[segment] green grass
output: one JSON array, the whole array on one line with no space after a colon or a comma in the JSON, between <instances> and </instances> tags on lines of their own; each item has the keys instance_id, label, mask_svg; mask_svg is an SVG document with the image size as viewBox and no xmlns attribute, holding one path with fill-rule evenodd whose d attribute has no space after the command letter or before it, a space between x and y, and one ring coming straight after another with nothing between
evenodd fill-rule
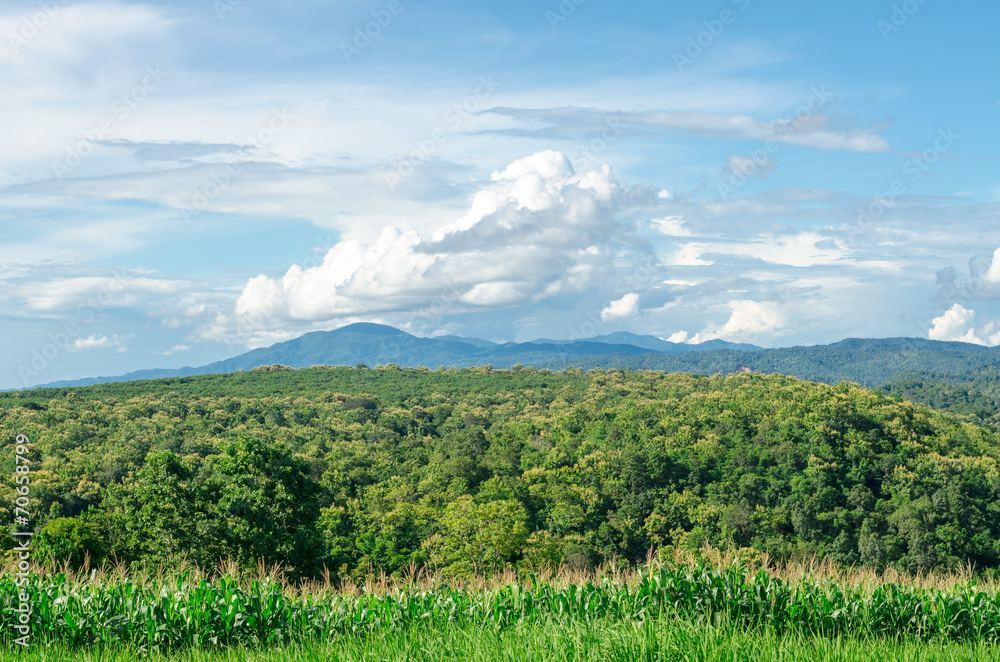
<instances>
[{"instance_id":1,"label":"green grass","mask_svg":"<svg viewBox=\"0 0 1000 662\"><path fill-rule=\"evenodd\" d=\"M117 652L36 647L26 652L0 652L0 660L25 660L35 662L134 662L137 658L157 662L234 662L246 660L265 662L354 662L385 661L430 662L469 661L594 662L692 661L763 662L795 660L853 662L984 661L1000 659L1000 649L984 644L959 644L944 642L894 642L888 639L828 638L796 634L779 635L768 631L743 630L727 626L703 626L684 619L670 618L640 622L602 621L587 623L548 619L501 630L466 625L439 629L423 627L396 631L383 631L365 636L339 634L326 641L258 650L234 649L218 651L194 650L166 656L142 656L133 649L122 649Z\"/></svg>"}]
</instances>

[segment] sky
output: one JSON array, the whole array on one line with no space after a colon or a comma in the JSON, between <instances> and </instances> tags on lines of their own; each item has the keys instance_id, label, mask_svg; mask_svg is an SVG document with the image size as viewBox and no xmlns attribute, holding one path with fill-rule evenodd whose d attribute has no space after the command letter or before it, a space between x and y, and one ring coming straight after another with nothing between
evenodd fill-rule
<instances>
[{"instance_id":1,"label":"sky","mask_svg":"<svg viewBox=\"0 0 1000 662\"><path fill-rule=\"evenodd\" d=\"M502 341L586 337L624 330L688 343L718 338L772 347L831 343L849 337L916 337L1000 345L1000 163L997 25L1000 5L970 0L630 2L582 0L489 3L430 0L319 1L175 0L164 2L9 0L0 7L0 388L19 388L58 380L203 364L319 330L361 321L389 324L419 336L453 334Z\"/></svg>"}]
</instances>

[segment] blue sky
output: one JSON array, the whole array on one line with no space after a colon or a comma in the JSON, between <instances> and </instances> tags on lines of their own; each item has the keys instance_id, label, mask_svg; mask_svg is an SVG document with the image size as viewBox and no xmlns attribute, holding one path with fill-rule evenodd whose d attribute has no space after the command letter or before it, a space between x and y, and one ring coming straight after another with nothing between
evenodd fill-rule
<instances>
[{"instance_id":1,"label":"blue sky","mask_svg":"<svg viewBox=\"0 0 1000 662\"><path fill-rule=\"evenodd\" d=\"M1000 9L982 2L927 0L816 3L752 0L682 3L580 1L482 3L399 0L264 2L233 0L98 2L6 2L0 12L3 148L0 152L0 389L153 367L199 365L313 331L360 321L383 322L423 336L451 333L504 341L593 335L623 330L690 342L716 338L774 346L825 343L848 337L909 336L1000 345L1000 254L995 26Z\"/></svg>"}]
</instances>

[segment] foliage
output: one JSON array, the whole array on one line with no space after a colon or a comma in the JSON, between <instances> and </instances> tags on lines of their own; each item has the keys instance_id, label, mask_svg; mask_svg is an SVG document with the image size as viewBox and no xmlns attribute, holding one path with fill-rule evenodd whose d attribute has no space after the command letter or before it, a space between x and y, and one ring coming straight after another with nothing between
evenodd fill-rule
<instances>
[{"instance_id":1,"label":"foliage","mask_svg":"<svg viewBox=\"0 0 1000 662\"><path fill-rule=\"evenodd\" d=\"M181 553L205 568L231 557L244 566L280 563L295 576L317 576L326 567L342 579L429 565L451 576L490 573L508 566L536 568L547 562L587 567L613 559L635 565L654 547L744 546L787 560L822 556L837 562L908 570L973 566L986 574L1000 569L1000 437L990 429L846 383L833 387L780 376L738 373L727 377L600 369L557 373L526 368L506 372L488 367L432 371L383 367L261 371L18 394L0 399L0 429L9 439L22 432L30 438L34 523L47 552L76 563L114 558L150 566ZM1 485L0 518L12 519L13 486ZM0 470L11 474L13 456L0 458Z\"/></svg>"}]
</instances>

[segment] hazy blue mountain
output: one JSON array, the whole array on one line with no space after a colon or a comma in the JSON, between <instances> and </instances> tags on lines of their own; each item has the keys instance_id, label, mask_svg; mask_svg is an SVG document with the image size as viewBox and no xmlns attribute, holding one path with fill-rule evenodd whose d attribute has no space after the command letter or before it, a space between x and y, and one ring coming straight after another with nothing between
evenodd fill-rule
<instances>
[{"instance_id":1,"label":"hazy blue mountain","mask_svg":"<svg viewBox=\"0 0 1000 662\"><path fill-rule=\"evenodd\" d=\"M80 386L101 383L250 370L261 365L281 364L297 368L319 365L375 365L393 363L406 367L462 367L491 364L498 368L509 367L515 364L536 365L581 357L616 354L631 355L648 352L650 340L662 344L666 351L698 351L699 345L675 345L650 336L622 333L605 336L605 340L590 339L575 341L560 341L500 344L485 340L450 335L433 338L420 338L390 326L368 323L356 323L331 331L310 332L300 337L264 348L255 349L235 357L198 367L188 367L172 370L166 369L142 370L115 377L98 377L50 383L44 386L57 387Z\"/></svg>"},{"instance_id":2,"label":"hazy blue mountain","mask_svg":"<svg viewBox=\"0 0 1000 662\"><path fill-rule=\"evenodd\" d=\"M717 339L703 342L699 344L675 343L650 335L639 335L628 332L617 332L610 334L599 336L589 339L590 341L612 344L626 344L649 349L659 352L670 353L698 352L725 349L752 351L762 350L763 348L750 344L734 343Z\"/></svg>"},{"instance_id":3,"label":"hazy blue mountain","mask_svg":"<svg viewBox=\"0 0 1000 662\"><path fill-rule=\"evenodd\" d=\"M848 339L828 345L806 346L749 351L727 349L679 354L656 353L591 356L550 362L541 367L557 370L572 367L618 369L624 368L690 372L701 374L726 374L742 370L770 373L779 373L804 379L834 384L844 380L875 388L918 374L930 374L938 377L968 375L1000 366L1000 347L990 348L965 343L935 341L916 338L888 338L884 339Z\"/></svg>"},{"instance_id":4,"label":"hazy blue mountain","mask_svg":"<svg viewBox=\"0 0 1000 662\"><path fill-rule=\"evenodd\" d=\"M583 341L614 345L627 345L665 353L679 353L709 351L721 349L727 349L752 351L765 349L754 345L728 342L721 340L712 340L698 344L678 343L667 341L652 335L641 335L628 332L616 332L585 339ZM562 340L542 338L530 341L534 344L545 345L564 345L582 341Z\"/></svg>"},{"instance_id":5,"label":"hazy blue mountain","mask_svg":"<svg viewBox=\"0 0 1000 662\"><path fill-rule=\"evenodd\" d=\"M456 336L421 338L388 326L361 322L330 331L319 331L204 366L165 370L143 370L116 377L100 377L52 383L51 387L80 386L101 383L251 370L260 365L281 364L296 368L318 365L374 365L395 363L403 367L461 367L486 365L504 369L516 364L556 370L570 367L651 369L709 374L750 370L768 373L774 372L827 383L850 381L871 387L881 387L895 380L918 375L971 375L1000 366L1000 349L960 343L908 338L870 339L849 339L829 345L767 349L715 340L697 345L671 343L655 337L621 332L578 341L540 339L526 343L500 343Z\"/></svg>"},{"instance_id":6,"label":"hazy blue mountain","mask_svg":"<svg viewBox=\"0 0 1000 662\"><path fill-rule=\"evenodd\" d=\"M467 338L453 335L435 336L435 340L446 340L468 344L483 348L496 347L502 343L499 343L487 340L474 338Z\"/></svg>"}]
</instances>

